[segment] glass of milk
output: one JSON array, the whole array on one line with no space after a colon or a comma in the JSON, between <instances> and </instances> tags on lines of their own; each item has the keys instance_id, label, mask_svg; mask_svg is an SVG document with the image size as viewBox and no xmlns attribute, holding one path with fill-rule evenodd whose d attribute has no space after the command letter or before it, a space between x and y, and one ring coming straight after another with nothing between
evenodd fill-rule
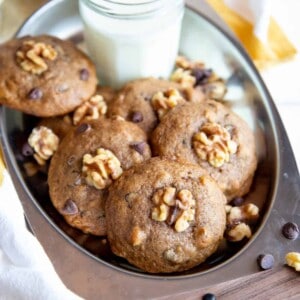
<instances>
[{"instance_id":1,"label":"glass of milk","mask_svg":"<svg viewBox=\"0 0 300 300\"><path fill-rule=\"evenodd\" d=\"M96 65L100 84L105 85L109 85L115 88L119 88L127 81L139 78L152 76L157 77L168 78L173 68L178 51L181 26L184 8L184 0L89 0L79 0L80 14L84 23L84 32L89 54Z\"/></svg>"}]
</instances>

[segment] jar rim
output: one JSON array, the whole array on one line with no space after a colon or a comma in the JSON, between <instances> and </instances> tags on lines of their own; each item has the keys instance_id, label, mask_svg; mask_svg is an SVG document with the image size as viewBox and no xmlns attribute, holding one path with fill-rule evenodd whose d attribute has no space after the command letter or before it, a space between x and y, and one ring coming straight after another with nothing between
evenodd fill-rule
<instances>
[{"instance_id":1,"label":"jar rim","mask_svg":"<svg viewBox=\"0 0 300 300\"><path fill-rule=\"evenodd\" d=\"M135 0L120 2L123 0L79 0L87 6L101 14L111 17L115 18L124 19L136 19L147 18L152 17L157 15L161 16L162 15L167 14L171 7L173 9L179 6L184 6L184 0Z\"/></svg>"}]
</instances>

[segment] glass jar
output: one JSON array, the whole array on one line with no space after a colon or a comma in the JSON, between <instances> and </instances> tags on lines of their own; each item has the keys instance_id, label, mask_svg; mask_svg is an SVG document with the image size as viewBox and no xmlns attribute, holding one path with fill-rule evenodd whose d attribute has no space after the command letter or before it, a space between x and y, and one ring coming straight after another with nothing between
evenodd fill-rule
<instances>
[{"instance_id":1,"label":"glass jar","mask_svg":"<svg viewBox=\"0 0 300 300\"><path fill-rule=\"evenodd\" d=\"M84 32L89 54L96 65L100 83L118 88L126 82L138 78L151 76L156 77L168 78L173 68L178 51L181 27L181 23L184 9L184 0L100 0L79 0L80 14L84 24Z\"/></svg>"}]
</instances>

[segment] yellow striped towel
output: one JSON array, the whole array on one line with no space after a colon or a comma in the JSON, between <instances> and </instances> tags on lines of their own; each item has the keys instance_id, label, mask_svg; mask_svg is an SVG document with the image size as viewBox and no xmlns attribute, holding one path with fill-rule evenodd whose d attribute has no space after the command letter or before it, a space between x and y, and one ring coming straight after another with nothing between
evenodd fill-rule
<instances>
[{"instance_id":1,"label":"yellow striped towel","mask_svg":"<svg viewBox=\"0 0 300 300\"><path fill-rule=\"evenodd\" d=\"M269 0L206 0L215 10L219 15L228 25L246 49L249 55L254 61L258 67L263 67L288 59L298 52L276 21L271 15L273 2Z\"/></svg>"}]
</instances>

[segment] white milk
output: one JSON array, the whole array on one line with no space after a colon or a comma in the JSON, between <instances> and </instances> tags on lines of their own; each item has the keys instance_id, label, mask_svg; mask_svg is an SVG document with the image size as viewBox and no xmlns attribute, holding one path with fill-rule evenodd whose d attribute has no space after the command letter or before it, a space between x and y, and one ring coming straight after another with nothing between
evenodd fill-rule
<instances>
[{"instance_id":1,"label":"white milk","mask_svg":"<svg viewBox=\"0 0 300 300\"><path fill-rule=\"evenodd\" d=\"M96 2L92 1L80 0L80 13L85 26L85 37L89 53L96 65L100 83L118 88L126 82L133 79L150 76L168 78L173 68L178 51L179 41L183 11L183 0L160 0L158 8L156 3L155 12L150 16L140 15L142 9L138 5L139 11L134 11L134 15L123 17L129 11L132 13L130 5L122 5L116 10L117 16L108 15L89 6L87 2ZM96 0L97 4L108 1L102 1ZM131 2L137 2L137 0Z\"/></svg>"}]
</instances>

